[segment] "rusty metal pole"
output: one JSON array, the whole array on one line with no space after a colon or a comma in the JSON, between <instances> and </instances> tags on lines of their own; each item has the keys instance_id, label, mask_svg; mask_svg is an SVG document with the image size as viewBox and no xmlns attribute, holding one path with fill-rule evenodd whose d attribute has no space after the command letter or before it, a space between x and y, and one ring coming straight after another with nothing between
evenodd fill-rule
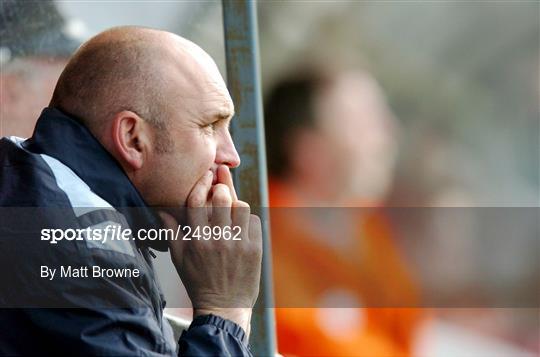
<instances>
[{"instance_id":1,"label":"rusty metal pole","mask_svg":"<svg viewBox=\"0 0 540 357\"><path fill-rule=\"evenodd\" d=\"M241 165L233 173L239 197L250 203L253 212L261 217L263 236L263 262L260 294L254 312L251 327L251 346L255 356L274 356L276 349L273 291L272 284L271 249L268 219L268 193L264 131L259 65L258 37L256 5L254 0L222 0L228 86L235 106L236 115L232 122L232 133L234 141L241 158Z\"/></svg>"}]
</instances>

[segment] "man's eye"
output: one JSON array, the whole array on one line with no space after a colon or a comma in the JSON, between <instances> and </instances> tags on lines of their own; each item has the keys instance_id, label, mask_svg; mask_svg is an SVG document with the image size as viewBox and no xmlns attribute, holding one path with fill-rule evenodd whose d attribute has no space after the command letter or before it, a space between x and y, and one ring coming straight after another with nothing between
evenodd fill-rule
<instances>
[{"instance_id":1,"label":"man's eye","mask_svg":"<svg viewBox=\"0 0 540 357\"><path fill-rule=\"evenodd\" d=\"M216 124L218 123L214 122L212 123L211 123L203 127L206 129L206 130L213 133L216 129Z\"/></svg>"}]
</instances>

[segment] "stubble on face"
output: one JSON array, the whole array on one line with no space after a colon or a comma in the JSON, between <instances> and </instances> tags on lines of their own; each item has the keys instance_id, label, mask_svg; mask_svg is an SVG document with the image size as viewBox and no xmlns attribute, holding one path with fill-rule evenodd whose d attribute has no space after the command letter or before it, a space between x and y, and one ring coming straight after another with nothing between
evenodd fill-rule
<instances>
[{"instance_id":1,"label":"stubble on face","mask_svg":"<svg viewBox=\"0 0 540 357\"><path fill-rule=\"evenodd\" d=\"M217 168L216 157L218 135L216 130L225 124L228 132L228 123L234 112L232 101L216 65L204 51L181 40L173 40L179 48L175 48L169 55L174 61L163 67L168 70L170 80L167 87L169 99L166 111L167 118L165 128L155 128L155 148L150 166L152 178L145 189L148 203L155 206L185 206L188 196L196 182L210 170L215 173Z\"/></svg>"}]
</instances>

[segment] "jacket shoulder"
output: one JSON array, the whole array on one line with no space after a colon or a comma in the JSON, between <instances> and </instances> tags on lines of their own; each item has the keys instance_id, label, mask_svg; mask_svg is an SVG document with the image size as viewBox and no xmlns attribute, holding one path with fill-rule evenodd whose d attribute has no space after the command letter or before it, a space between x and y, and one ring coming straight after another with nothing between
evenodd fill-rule
<instances>
[{"instance_id":1,"label":"jacket shoulder","mask_svg":"<svg viewBox=\"0 0 540 357\"><path fill-rule=\"evenodd\" d=\"M10 207L65 206L70 205L65 193L58 186L54 174L41 155L30 152L24 149L22 145L23 139L13 137L0 139L0 207Z\"/></svg>"}]
</instances>

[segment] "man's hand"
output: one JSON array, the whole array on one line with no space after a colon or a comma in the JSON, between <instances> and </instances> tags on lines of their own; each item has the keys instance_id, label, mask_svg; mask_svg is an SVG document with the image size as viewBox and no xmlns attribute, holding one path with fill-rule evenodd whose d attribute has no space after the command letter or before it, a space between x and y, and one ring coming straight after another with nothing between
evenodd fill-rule
<instances>
[{"instance_id":1,"label":"man's hand","mask_svg":"<svg viewBox=\"0 0 540 357\"><path fill-rule=\"evenodd\" d=\"M197 227L208 227L223 231L225 227L235 233L240 229L239 240L211 239L207 240L201 239L170 241L171 258L185 286L194 308L194 316L213 314L229 319L239 324L249 334L251 310L258 296L262 254L262 241L261 224L258 217L250 214L250 208L248 204L237 199L229 169L222 164L217 171L217 183L212 186L213 176L210 171L196 183L187 200L187 223L193 230ZM162 212L162 218L166 227L176 229L178 223L171 215ZM211 214L206 212L211 206Z\"/></svg>"}]
</instances>

